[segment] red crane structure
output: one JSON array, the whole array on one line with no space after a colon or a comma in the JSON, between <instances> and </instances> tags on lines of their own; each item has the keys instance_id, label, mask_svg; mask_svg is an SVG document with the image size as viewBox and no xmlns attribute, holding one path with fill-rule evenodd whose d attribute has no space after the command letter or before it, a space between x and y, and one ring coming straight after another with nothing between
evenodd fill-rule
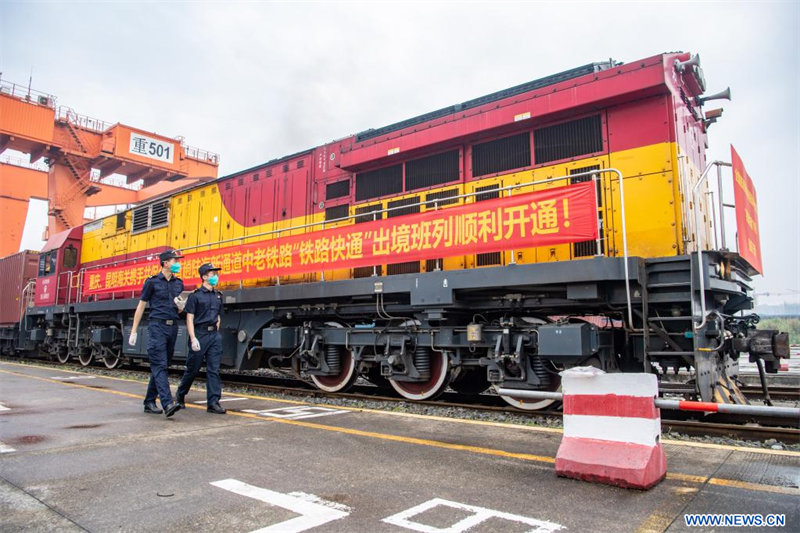
<instances>
[{"instance_id":1,"label":"red crane structure","mask_svg":"<svg viewBox=\"0 0 800 533\"><path fill-rule=\"evenodd\" d=\"M16 84L0 82L0 154L10 149L28 155L29 163L6 158L0 165L0 220L3 230L0 234L0 257L18 252L31 198L48 200L48 234L52 235L84 223L84 209L90 207L140 203L198 182L216 180L219 158L217 154L186 146L180 138L171 138L118 123L112 124L78 114L69 107L56 105L56 97ZM126 186L111 185L107 178L113 174L126 176ZM46 173L33 165L43 159L49 165Z\"/></svg>"}]
</instances>

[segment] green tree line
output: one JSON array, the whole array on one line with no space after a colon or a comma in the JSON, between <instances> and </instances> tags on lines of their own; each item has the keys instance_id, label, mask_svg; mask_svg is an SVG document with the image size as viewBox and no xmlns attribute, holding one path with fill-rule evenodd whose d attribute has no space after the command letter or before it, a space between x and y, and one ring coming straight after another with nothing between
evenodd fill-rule
<instances>
[{"instance_id":1,"label":"green tree line","mask_svg":"<svg viewBox=\"0 0 800 533\"><path fill-rule=\"evenodd\" d=\"M772 329L790 333L789 334L791 344L800 344L800 317L775 317L763 318L763 316L758 325L758 329Z\"/></svg>"}]
</instances>

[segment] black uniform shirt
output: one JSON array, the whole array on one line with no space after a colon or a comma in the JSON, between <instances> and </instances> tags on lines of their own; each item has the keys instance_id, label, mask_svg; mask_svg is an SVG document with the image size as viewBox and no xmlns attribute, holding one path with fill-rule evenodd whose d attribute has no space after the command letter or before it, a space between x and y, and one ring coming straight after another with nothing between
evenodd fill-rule
<instances>
[{"instance_id":1,"label":"black uniform shirt","mask_svg":"<svg viewBox=\"0 0 800 533\"><path fill-rule=\"evenodd\" d=\"M184 284L182 280L174 276L167 280L162 271L159 274L152 276L145 281L140 298L140 300L150 303L150 312L149 317L153 319L174 320L178 320L178 310L173 300L184 291Z\"/></svg>"},{"instance_id":2,"label":"black uniform shirt","mask_svg":"<svg viewBox=\"0 0 800 533\"><path fill-rule=\"evenodd\" d=\"M202 286L189 295L185 308L186 312L194 315L194 326L199 327L215 325L221 312L222 304L222 293L214 289L209 290Z\"/></svg>"}]
</instances>

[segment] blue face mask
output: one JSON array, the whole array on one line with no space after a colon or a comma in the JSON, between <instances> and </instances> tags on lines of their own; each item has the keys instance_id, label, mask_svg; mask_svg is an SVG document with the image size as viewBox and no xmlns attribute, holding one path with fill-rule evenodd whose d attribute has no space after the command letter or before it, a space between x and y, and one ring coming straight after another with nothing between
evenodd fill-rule
<instances>
[{"instance_id":1,"label":"blue face mask","mask_svg":"<svg viewBox=\"0 0 800 533\"><path fill-rule=\"evenodd\" d=\"M174 263L170 265L170 271L173 273L179 273L181 269L181 267L180 263Z\"/></svg>"},{"instance_id":2,"label":"blue face mask","mask_svg":"<svg viewBox=\"0 0 800 533\"><path fill-rule=\"evenodd\" d=\"M209 277L208 282L212 287L217 285L219 280L219 278L217 275L213 275Z\"/></svg>"}]
</instances>

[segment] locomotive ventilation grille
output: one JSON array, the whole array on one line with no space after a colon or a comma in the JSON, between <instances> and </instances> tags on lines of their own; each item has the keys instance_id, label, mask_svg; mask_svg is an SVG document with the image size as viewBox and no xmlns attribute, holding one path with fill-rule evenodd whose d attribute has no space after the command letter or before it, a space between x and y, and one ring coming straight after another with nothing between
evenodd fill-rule
<instances>
[{"instance_id":1,"label":"locomotive ventilation grille","mask_svg":"<svg viewBox=\"0 0 800 533\"><path fill-rule=\"evenodd\" d=\"M329 200L347 196L349 196L350 192L350 180L349 179L345 180L339 181L332 183L326 185L326 200Z\"/></svg>"},{"instance_id":2,"label":"locomotive ventilation grille","mask_svg":"<svg viewBox=\"0 0 800 533\"><path fill-rule=\"evenodd\" d=\"M534 155L536 164L559 160L602 151L603 147L602 125L600 115L596 115L534 130Z\"/></svg>"},{"instance_id":3,"label":"locomotive ventilation grille","mask_svg":"<svg viewBox=\"0 0 800 533\"><path fill-rule=\"evenodd\" d=\"M473 145L472 150L472 164L473 176L480 176L517 168L525 167L531 165L530 138L529 132L523 133L487 142Z\"/></svg>"},{"instance_id":4,"label":"locomotive ventilation grille","mask_svg":"<svg viewBox=\"0 0 800 533\"><path fill-rule=\"evenodd\" d=\"M358 173L356 176L356 183L355 200L359 201L382 196L401 193L403 190L403 165L400 164L371 171Z\"/></svg>"},{"instance_id":5,"label":"locomotive ventilation grille","mask_svg":"<svg viewBox=\"0 0 800 533\"><path fill-rule=\"evenodd\" d=\"M169 221L169 211L167 202L160 202L158 203L140 207L133 210L132 219L132 226L131 233L137 233L167 226Z\"/></svg>"},{"instance_id":6,"label":"locomotive ventilation grille","mask_svg":"<svg viewBox=\"0 0 800 533\"><path fill-rule=\"evenodd\" d=\"M406 190L411 190L423 188L441 184L459 179L459 150L456 149L451 151L422 158L406 162Z\"/></svg>"}]
</instances>

